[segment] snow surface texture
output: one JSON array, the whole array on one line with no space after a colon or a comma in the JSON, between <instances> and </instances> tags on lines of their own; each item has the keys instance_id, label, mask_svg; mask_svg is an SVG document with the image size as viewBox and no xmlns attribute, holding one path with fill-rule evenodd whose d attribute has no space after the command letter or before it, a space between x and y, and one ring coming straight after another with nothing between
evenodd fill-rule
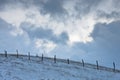
<instances>
[{"instance_id":1,"label":"snow surface texture","mask_svg":"<svg viewBox=\"0 0 120 80\"><path fill-rule=\"evenodd\" d=\"M100 69L98 70L94 67L96 67L95 65L87 64L83 67L81 63L74 62L70 61L70 64L67 64L67 61L65 60L60 59L56 61L56 63L55 64L52 58L44 58L42 62L41 59L41 57L36 57L34 56L30 57L30 61L28 57L29 56L19 56L18 58L14 55L8 55L7 58L3 55L0 55L0 80L120 80L120 73L119 71L113 72L112 69L108 69L108 71L106 67L104 70L104 68L100 70Z\"/></svg>"}]
</instances>

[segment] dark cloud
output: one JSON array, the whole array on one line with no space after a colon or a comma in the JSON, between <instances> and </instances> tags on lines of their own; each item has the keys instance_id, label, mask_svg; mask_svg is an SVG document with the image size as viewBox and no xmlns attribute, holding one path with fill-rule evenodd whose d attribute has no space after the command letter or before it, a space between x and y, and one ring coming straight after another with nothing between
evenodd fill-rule
<instances>
[{"instance_id":1,"label":"dark cloud","mask_svg":"<svg viewBox=\"0 0 120 80\"><path fill-rule=\"evenodd\" d=\"M77 17L78 16L82 16L87 14L94 10L95 10L95 9L98 5L98 3L99 5L102 0L97 1L99 0L81 0L77 2L75 6L75 8L78 13Z\"/></svg>"},{"instance_id":2,"label":"dark cloud","mask_svg":"<svg viewBox=\"0 0 120 80\"><path fill-rule=\"evenodd\" d=\"M45 1L41 0L28 0L30 1L24 0L0 0L0 8L1 10L7 7L9 8L10 5L13 5L17 7L17 6L23 8L27 9L28 8L34 6L38 8L42 14L49 14L53 17L58 17L60 16L64 18L65 15L68 15L68 12L63 8L63 4L66 3L68 3L69 5L69 0L43 0ZM77 4L76 2L75 9L77 12L78 13L77 16L81 15L82 16L89 13L91 10L94 10L94 7L95 9L98 4L99 4L101 0L98 1L94 0L85 1L87 0L80 0L80 1L78 0ZM14 8L13 6L12 8Z\"/></svg>"},{"instance_id":3,"label":"dark cloud","mask_svg":"<svg viewBox=\"0 0 120 80\"><path fill-rule=\"evenodd\" d=\"M35 28L34 26L36 25L32 25L29 23L23 23L21 26L23 30L27 32L31 39L38 38L43 39L47 39L52 41L56 43L56 44L63 43L61 44L66 44L66 43L68 40L68 36L66 32L61 33L59 36L56 36L51 29L45 29L41 27Z\"/></svg>"},{"instance_id":4,"label":"dark cloud","mask_svg":"<svg viewBox=\"0 0 120 80\"><path fill-rule=\"evenodd\" d=\"M103 12L105 11L98 10L97 13L98 18L101 17L109 19L113 19L111 18L115 19L119 19L120 17L120 12L118 11L113 11L109 13Z\"/></svg>"},{"instance_id":5,"label":"dark cloud","mask_svg":"<svg viewBox=\"0 0 120 80\"><path fill-rule=\"evenodd\" d=\"M119 28L120 22L120 21L115 21L117 22L113 22L109 24L100 24L100 23L96 25L94 30L92 34L92 36L96 42L100 45L101 45L101 47L107 51L109 53L114 54L112 53L116 54L120 52L120 45L119 40L120 42L120 35L119 37L120 31L120 26Z\"/></svg>"},{"instance_id":6,"label":"dark cloud","mask_svg":"<svg viewBox=\"0 0 120 80\"><path fill-rule=\"evenodd\" d=\"M51 16L52 17L56 19L65 19L65 16L68 16L69 12L66 12L68 11L64 9L63 6L64 3L68 3L69 5L69 0L28 0L30 1L24 0L0 0L0 10L4 10L3 9L8 7L8 9L10 5L14 5L16 9L17 6L22 8L26 9L30 7L34 6L38 8L41 14L42 13L43 15L47 14L50 14ZM91 12L95 10L96 11L97 6L102 2L104 1L102 0L78 0L74 7L76 12L75 12L74 16L79 17L85 16L85 15L90 13ZM120 18L120 14L119 14L120 12L117 12L115 11L108 14L103 11L98 10L97 13L98 17L104 17L108 18L113 17L117 18L119 16ZM119 8L120 4L119 5L119 0L115 0L111 6L113 6L117 8ZM12 8L14 8L13 6ZM62 18L59 18L60 17Z\"/></svg>"},{"instance_id":7,"label":"dark cloud","mask_svg":"<svg viewBox=\"0 0 120 80\"><path fill-rule=\"evenodd\" d=\"M35 6L35 4L33 2L34 0L29 0L28 2L27 0L0 0L0 10L8 9L9 8L9 9L12 8L13 9L18 7L18 8L28 9L29 7ZM35 0L36 1L36 0ZM40 0L41 1L41 0Z\"/></svg>"},{"instance_id":8,"label":"dark cloud","mask_svg":"<svg viewBox=\"0 0 120 80\"><path fill-rule=\"evenodd\" d=\"M113 3L114 1L113 6L118 9L119 9L120 5L120 0L114 0Z\"/></svg>"},{"instance_id":9,"label":"dark cloud","mask_svg":"<svg viewBox=\"0 0 120 80\"><path fill-rule=\"evenodd\" d=\"M120 21L115 21L109 24L104 23L100 23L96 24L93 32L91 35L93 38L94 40L91 44L90 42L89 49L91 49L87 52L91 53L92 56L96 56L94 58L102 60L104 60L107 64L111 62L111 64L113 60L114 61L118 64L119 67L120 65L120 64L117 63L119 63L119 59L120 53L119 54L120 50L120 38L119 33L120 35L120 29L119 24L120 26Z\"/></svg>"},{"instance_id":10,"label":"dark cloud","mask_svg":"<svg viewBox=\"0 0 120 80\"><path fill-rule=\"evenodd\" d=\"M3 10L5 8L5 4L9 2L6 0L0 0L0 10Z\"/></svg>"},{"instance_id":11,"label":"dark cloud","mask_svg":"<svg viewBox=\"0 0 120 80\"><path fill-rule=\"evenodd\" d=\"M43 13L50 13L52 15L57 15L55 14L59 15L64 13L65 11L62 5L63 5L63 0L48 0L46 3L42 4L42 9Z\"/></svg>"},{"instance_id":12,"label":"dark cloud","mask_svg":"<svg viewBox=\"0 0 120 80\"><path fill-rule=\"evenodd\" d=\"M15 5L17 8L17 6L23 8L28 8L34 6L36 6L38 9L39 7L39 9L43 14L50 13L52 17L53 16L60 15L64 13L65 13L65 11L62 5L63 5L63 0L48 0L44 1L40 0L28 0L30 1L24 0L10 0L12 1L8 0L0 0L0 8L1 10L7 7L8 5L8 9L10 5ZM13 6L12 8L14 8Z\"/></svg>"},{"instance_id":13,"label":"dark cloud","mask_svg":"<svg viewBox=\"0 0 120 80\"><path fill-rule=\"evenodd\" d=\"M44 16L44 15L49 14L51 19L58 21L62 21L66 19L65 17L67 14L66 10L63 8L63 6L64 0L28 0L30 1L26 0L4 0L6 1L2 0L1 0L0 5L0 11L3 11L7 9L7 10L10 9L8 10L13 9L11 10L18 8L20 8L24 10L31 9L32 12L32 7L33 7L37 8L40 14ZM34 12L34 9L33 10Z\"/></svg>"}]
</instances>

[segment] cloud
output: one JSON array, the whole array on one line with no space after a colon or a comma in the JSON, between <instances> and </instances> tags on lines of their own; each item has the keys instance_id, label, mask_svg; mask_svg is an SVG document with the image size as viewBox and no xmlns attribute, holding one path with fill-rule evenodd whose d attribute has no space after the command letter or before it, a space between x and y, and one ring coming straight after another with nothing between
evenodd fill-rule
<instances>
[{"instance_id":1,"label":"cloud","mask_svg":"<svg viewBox=\"0 0 120 80\"><path fill-rule=\"evenodd\" d=\"M10 23L15 26L18 27L19 27L22 21L24 21L25 17L25 14L22 9L16 9L12 10L8 10L0 12L0 17L9 23ZM13 14L16 13L18 15Z\"/></svg>"},{"instance_id":2,"label":"cloud","mask_svg":"<svg viewBox=\"0 0 120 80\"><path fill-rule=\"evenodd\" d=\"M4 8L5 9L0 11L0 17L6 21L7 23L12 24L15 28L11 33L15 36L24 34L24 32L21 27L20 25L25 22L32 23L30 24L36 25L33 27L39 27L48 30L52 30L52 33L56 35L54 36L59 36L63 33L65 33L68 35L68 39L67 43L69 44L73 44L77 42L83 42L85 43L90 42L93 40L91 36L90 35L92 32L94 28L94 25L100 22L101 23L109 23L111 22L119 19L119 11L117 11L118 6L117 8L114 4L118 1L114 2L111 0L108 1L108 2L101 0L98 1L94 0L86 1L82 0L78 0L72 1L73 0L67 1L60 0L62 1L56 0L45 0L43 1L39 0L33 1L35 0L31 0L28 2L25 0L16 1L14 0L10 1L6 0L5 1L1 1L2 6L7 6ZM14 5L12 4L16 2L16 4ZM18 15L13 15L15 13ZM103 6L103 4L105 5L107 6ZM108 10L109 8L109 12Z\"/></svg>"},{"instance_id":3,"label":"cloud","mask_svg":"<svg viewBox=\"0 0 120 80\"><path fill-rule=\"evenodd\" d=\"M110 13L107 13L102 11L98 11L97 14L97 16L102 17L108 19L110 19L119 20L120 16L120 12L118 11L114 11Z\"/></svg>"},{"instance_id":4,"label":"cloud","mask_svg":"<svg viewBox=\"0 0 120 80\"><path fill-rule=\"evenodd\" d=\"M94 29L91 35L93 38L93 42L89 43L88 44L81 47L79 46L75 46L81 48L83 48L81 49L89 52L85 54L87 55L83 55L83 57L87 59L87 60L92 62L92 58L94 60L98 60L102 62L101 64L103 65L112 66L110 65L114 60L117 64L117 68L118 67L120 66L119 62L119 58L120 54L119 55L120 49L120 42L119 44L120 39L119 35L120 33L120 29L119 24L120 26L120 21L116 21L112 22L108 24L104 23L100 23L96 24Z\"/></svg>"},{"instance_id":5,"label":"cloud","mask_svg":"<svg viewBox=\"0 0 120 80\"><path fill-rule=\"evenodd\" d=\"M24 53L25 52L30 50L31 49L32 50L30 46L29 48L29 43L30 41L27 35L28 34L20 35L19 35L16 37L11 34L11 31L14 29L12 25L6 22L2 19L0 19L0 43L1 45L0 46L3 51L5 50L3 49L7 50L6 49L11 52L16 51L14 50L18 49L22 52Z\"/></svg>"},{"instance_id":6,"label":"cloud","mask_svg":"<svg viewBox=\"0 0 120 80\"><path fill-rule=\"evenodd\" d=\"M46 53L50 53L50 51L52 51L56 46L56 44L51 41L43 39L35 39L35 46L40 52L44 52L45 50Z\"/></svg>"},{"instance_id":7,"label":"cloud","mask_svg":"<svg viewBox=\"0 0 120 80\"><path fill-rule=\"evenodd\" d=\"M58 36L54 34L52 29L45 29L41 27L37 27L37 28L33 26L36 26L29 23L24 23L22 24L21 25L22 29L26 32L27 32L30 38L32 39L37 38L42 39L46 39L52 41L57 44L67 44L68 38L68 36L66 32L61 33L59 36ZM29 26L28 27L28 25L29 25Z\"/></svg>"},{"instance_id":8,"label":"cloud","mask_svg":"<svg viewBox=\"0 0 120 80\"><path fill-rule=\"evenodd\" d=\"M104 50L108 52L107 53L117 54L118 53L120 49L119 50L120 45L119 47L120 43L119 45L120 36L119 38L120 31L118 30L120 30L119 25L120 25L120 21L117 21L113 22L109 24L104 24L106 23L102 24L100 23L96 25L96 26L92 34L91 34L94 39L101 47L101 48L106 49Z\"/></svg>"},{"instance_id":9,"label":"cloud","mask_svg":"<svg viewBox=\"0 0 120 80\"><path fill-rule=\"evenodd\" d=\"M80 0L70 1L49 0L41 1L36 1L30 0L26 5L26 0L25 1L21 0L22 1L16 1L17 5L16 3L13 7L12 2L7 1L3 2L3 5L8 5L8 7L6 7L5 11L0 11L0 17L6 21L14 26L15 26L15 30L12 32L14 36L20 35L24 34L24 32L21 28L20 25L25 22L32 23L30 24L36 25L33 27L41 27L47 30L52 30L56 37L57 36L58 36L62 34L62 33L66 33L68 35L68 39L67 43L71 45L72 45L77 42L83 42L85 43L90 42L92 41L92 37L89 35L92 33L95 24L101 22L101 23L114 21L116 19L111 17L112 18L107 18L103 16L101 16L102 14L101 12L98 16L98 11L100 11L107 14L105 10L99 7L104 5L101 4L104 3L108 6L104 8L107 9L112 6L112 8L113 7L112 1L106 2L102 0L98 1L93 0L89 1ZM113 14L109 13L113 16L114 14L116 18L118 15L116 11L116 8L114 6L114 9L112 9L108 12L113 11L115 11ZM108 4L109 2L111 5L110 7ZM13 15L15 13L18 15ZM54 10L53 8L54 6Z\"/></svg>"},{"instance_id":10,"label":"cloud","mask_svg":"<svg viewBox=\"0 0 120 80\"><path fill-rule=\"evenodd\" d=\"M42 10L41 8L42 13L49 13L53 16L60 15L65 13L65 11L62 5L63 5L63 0L59 1L61 0L47 0L46 2L42 4Z\"/></svg>"}]
</instances>

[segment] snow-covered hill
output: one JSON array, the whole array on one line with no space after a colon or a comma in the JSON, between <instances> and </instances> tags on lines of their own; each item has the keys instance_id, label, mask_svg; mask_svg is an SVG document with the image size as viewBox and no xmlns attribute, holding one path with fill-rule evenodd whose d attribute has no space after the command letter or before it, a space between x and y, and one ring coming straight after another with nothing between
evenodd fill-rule
<instances>
[{"instance_id":1,"label":"snow-covered hill","mask_svg":"<svg viewBox=\"0 0 120 80\"><path fill-rule=\"evenodd\" d=\"M77 62L70 61L70 65L69 63L68 65L66 60L60 60L59 58L55 64L52 58L44 58L43 62L41 61L41 57L33 57L35 56L30 57L30 60L28 60L28 56L20 56L17 58L16 56L10 55L9 54L7 58L3 55L0 55L0 80L120 80L120 73L118 69L116 72L113 72L113 70L109 68L102 67L98 70L97 70L95 65L87 64L86 63L84 68L81 63Z\"/></svg>"}]
</instances>

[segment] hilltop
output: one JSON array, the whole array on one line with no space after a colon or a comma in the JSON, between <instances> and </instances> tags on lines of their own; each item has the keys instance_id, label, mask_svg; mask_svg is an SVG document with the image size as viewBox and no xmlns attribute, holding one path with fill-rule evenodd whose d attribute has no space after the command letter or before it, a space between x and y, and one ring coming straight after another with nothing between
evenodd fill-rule
<instances>
[{"instance_id":1,"label":"hilltop","mask_svg":"<svg viewBox=\"0 0 120 80\"><path fill-rule=\"evenodd\" d=\"M42 62L41 57L35 56L31 56L29 61L29 57L26 55L22 55L17 58L16 55L7 55L7 57L6 58L4 54L3 56L1 53L0 58L0 80L120 80L120 72L119 70L113 71L113 69L111 68L109 68L101 66L97 70L96 65L94 65L86 63L84 64L84 68L81 62L70 61L68 65L67 60L61 59L57 59L55 63L53 58L44 57Z\"/></svg>"}]
</instances>

